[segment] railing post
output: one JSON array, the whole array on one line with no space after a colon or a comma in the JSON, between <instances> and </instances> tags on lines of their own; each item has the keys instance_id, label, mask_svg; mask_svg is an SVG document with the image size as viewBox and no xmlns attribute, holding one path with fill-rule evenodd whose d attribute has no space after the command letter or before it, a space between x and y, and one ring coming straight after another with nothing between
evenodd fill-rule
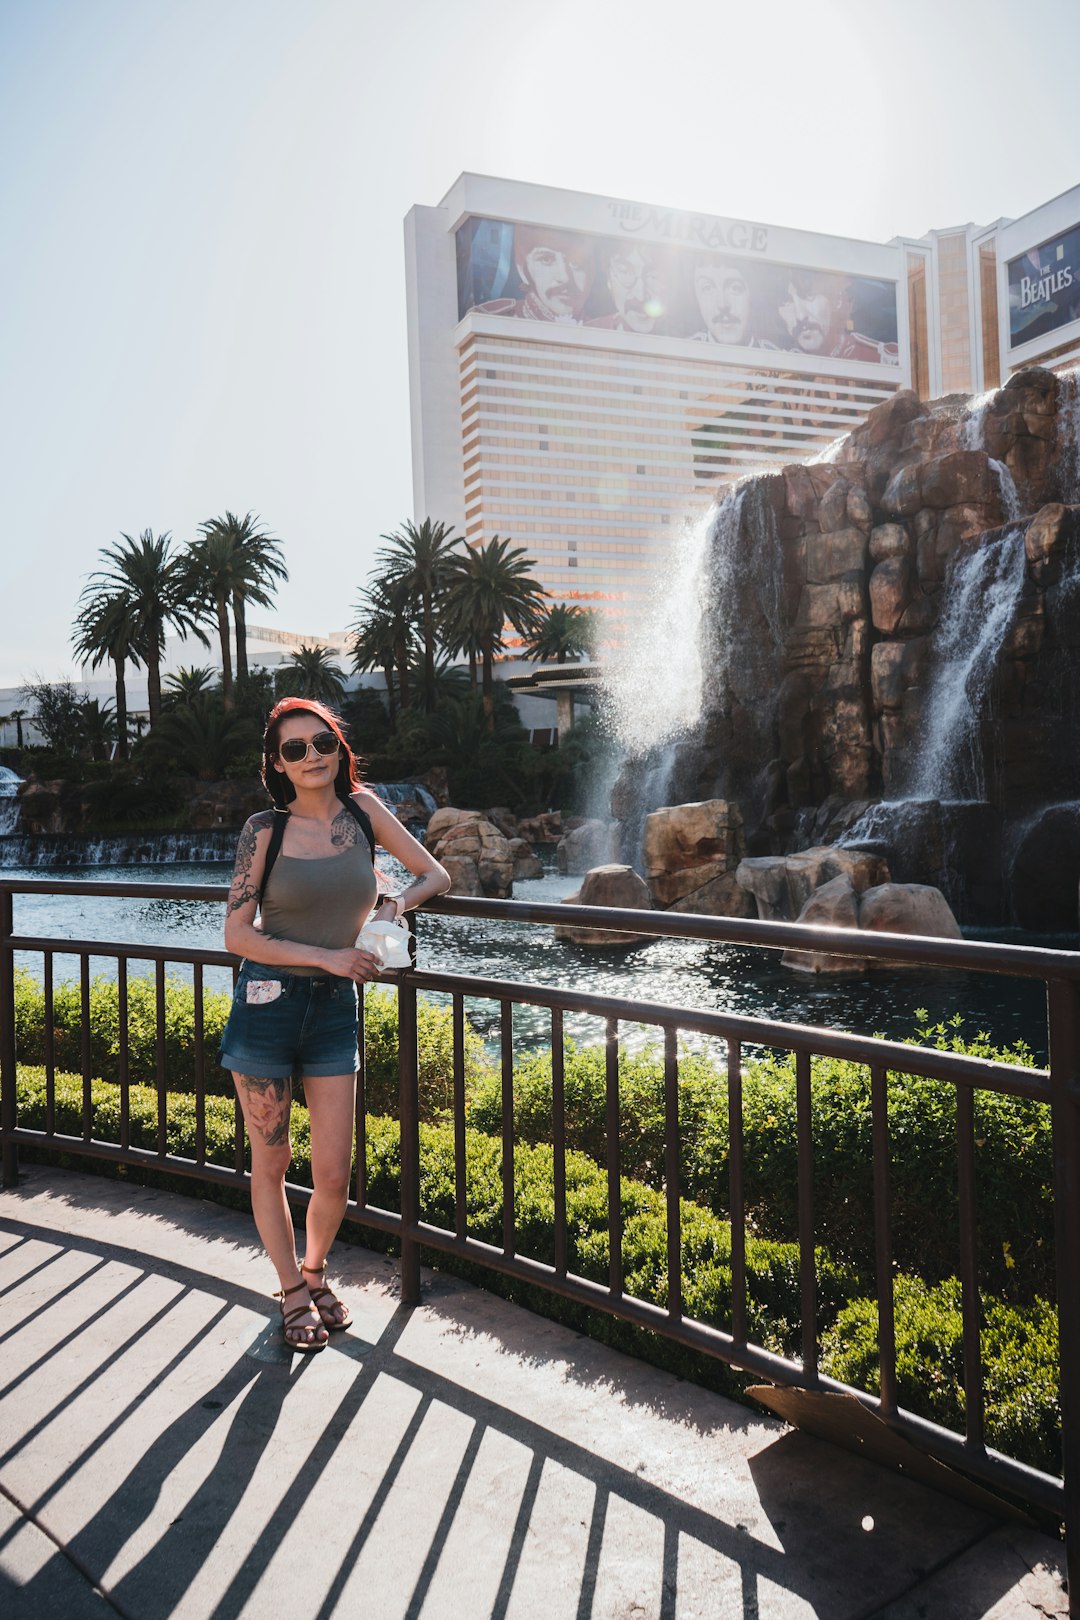
<instances>
[{"instance_id":1,"label":"railing post","mask_svg":"<svg viewBox=\"0 0 1080 1620\"><path fill-rule=\"evenodd\" d=\"M399 1102L401 1235L400 1278L402 1304L411 1306L420 1303L420 1246L416 1233L419 1215L419 1141L417 992L407 972L398 979Z\"/></svg>"},{"instance_id":2,"label":"railing post","mask_svg":"<svg viewBox=\"0 0 1080 1620\"><path fill-rule=\"evenodd\" d=\"M17 1083L14 987L14 953L10 943L13 933L13 903L11 890L0 889L0 1137L2 1161L2 1184L5 1189L16 1186L18 1178L17 1148L12 1136L17 1124Z\"/></svg>"},{"instance_id":3,"label":"railing post","mask_svg":"<svg viewBox=\"0 0 1080 1620\"><path fill-rule=\"evenodd\" d=\"M1048 982L1048 1017L1053 1147L1053 1169L1064 1494L1067 1568L1070 1594L1080 1593L1080 983L1053 979Z\"/></svg>"}]
</instances>

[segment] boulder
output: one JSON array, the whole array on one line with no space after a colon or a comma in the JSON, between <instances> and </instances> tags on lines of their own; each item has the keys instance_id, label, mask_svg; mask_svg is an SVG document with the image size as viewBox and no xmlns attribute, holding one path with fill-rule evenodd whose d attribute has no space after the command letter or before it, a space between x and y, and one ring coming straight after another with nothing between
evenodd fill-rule
<instances>
[{"instance_id":1,"label":"boulder","mask_svg":"<svg viewBox=\"0 0 1080 1620\"><path fill-rule=\"evenodd\" d=\"M762 920L777 921L791 920L790 903L786 872L786 859L783 855L748 857L741 861L735 873L737 883L755 903L758 917Z\"/></svg>"},{"instance_id":2,"label":"boulder","mask_svg":"<svg viewBox=\"0 0 1080 1620\"><path fill-rule=\"evenodd\" d=\"M798 916L813 893L842 875L847 879L856 893L860 894L873 886L889 882L889 871L886 863L878 853L832 845L813 848L786 857L786 875L790 901L789 915Z\"/></svg>"},{"instance_id":3,"label":"boulder","mask_svg":"<svg viewBox=\"0 0 1080 1620\"><path fill-rule=\"evenodd\" d=\"M435 810L429 821L427 831L427 841L429 847L452 827L477 822L481 817L481 812L473 810L463 810L451 807L445 807Z\"/></svg>"},{"instance_id":4,"label":"boulder","mask_svg":"<svg viewBox=\"0 0 1080 1620\"><path fill-rule=\"evenodd\" d=\"M557 868L563 875L583 875L593 867L612 861L618 855L619 829L618 823L589 819L574 827L561 838L556 849Z\"/></svg>"},{"instance_id":5,"label":"boulder","mask_svg":"<svg viewBox=\"0 0 1080 1620\"><path fill-rule=\"evenodd\" d=\"M843 872L822 885L808 897L796 920L801 924L830 928L856 929L859 925L859 897L849 875ZM866 972L867 963L865 958L802 951L786 950L781 957L782 965L797 972L817 975L844 976L861 976Z\"/></svg>"},{"instance_id":6,"label":"boulder","mask_svg":"<svg viewBox=\"0 0 1080 1620\"><path fill-rule=\"evenodd\" d=\"M441 863L450 876L452 882L448 893L469 897L482 897L482 890L476 861L468 858L450 855L444 855L441 859Z\"/></svg>"},{"instance_id":7,"label":"boulder","mask_svg":"<svg viewBox=\"0 0 1080 1620\"><path fill-rule=\"evenodd\" d=\"M921 503L937 510L975 503L986 504L997 496L996 483L985 452L977 450L960 450L923 463L920 476Z\"/></svg>"},{"instance_id":8,"label":"boulder","mask_svg":"<svg viewBox=\"0 0 1080 1620\"><path fill-rule=\"evenodd\" d=\"M889 879L887 863L875 852L830 845L815 847L786 856L754 857L743 860L736 871L737 882L755 899L759 919L789 921L798 917L813 894L839 877L844 877L855 894Z\"/></svg>"},{"instance_id":9,"label":"boulder","mask_svg":"<svg viewBox=\"0 0 1080 1620\"><path fill-rule=\"evenodd\" d=\"M533 817L523 818L518 823L518 834L533 844L556 845L563 835L561 811L549 811Z\"/></svg>"},{"instance_id":10,"label":"boulder","mask_svg":"<svg viewBox=\"0 0 1080 1620\"><path fill-rule=\"evenodd\" d=\"M586 873L580 889L563 900L564 905L589 905L647 910L653 909L648 888L641 877L632 867L612 863L595 867ZM575 926L569 923L555 925L555 939L592 948L624 950L649 941L653 936Z\"/></svg>"},{"instance_id":11,"label":"boulder","mask_svg":"<svg viewBox=\"0 0 1080 1620\"><path fill-rule=\"evenodd\" d=\"M514 869L514 858L507 840L481 812L444 808L434 812L428 825L427 846L452 876L451 893L504 899L511 897Z\"/></svg>"},{"instance_id":12,"label":"boulder","mask_svg":"<svg viewBox=\"0 0 1080 1620\"><path fill-rule=\"evenodd\" d=\"M862 570L866 560L867 542L865 534L857 528L848 527L806 537L806 578L812 584L824 584L842 579L845 575Z\"/></svg>"},{"instance_id":13,"label":"boulder","mask_svg":"<svg viewBox=\"0 0 1080 1620\"><path fill-rule=\"evenodd\" d=\"M859 926L867 931L957 939L962 939L961 929L941 889L927 885L887 882L864 891L859 904ZM872 967L903 967L916 965L898 962L874 961Z\"/></svg>"},{"instance_id":14,"label":"boulder","mask_svg":"<svg viewBox=\"0 0 1080 1620\"><path fill-rule=\"evenodd\" d=\"M897 556L885 559L876 566L870 578L869 589L873 626L884 635L891 635L897 628L911 595L912 581L911 565L906 558Z\"/></svg>"},{"instance_id":15,"label":"boulder","mask_svg":"<svg viewBox=\"0 0 1080 1620\"><path fill-rule=\"evenodd\" d=\"M689 913L713 916L723 916L752 919L758 914L754 897L738 881L736 872L725 872L706 881L702 886L687 892L665 909L675 913Z\"/></svg>"},{"instance_id":16,"label":"boulder","mask_svg":"<svg viewBox=\"0 0 1080 1620\"><path fill-rule=\"evenodd\" d=\"M851 487L845 477L838 477L825 493L820 502L817 517L819 528L823 533L842 529L846 526L848 493Z\"/></svg>"},{"instance_id":17,"label":"boulder","mask_svg":"<svg viewBox=\"0 0 1080 1620\"><path fill-rule=\"evenodd\" d=\"M507 807L496 807L488 809L485 813L486 819L509 841L522 836L519 821Z\"/></svg>"},{"instance_id":18,"label":"boulder","mask_svg":"<svg viewBox=\"0 0 1080 1620\"><path fill-rule=\"evenodd\" d=\"M1034 565L1046 563L1057 549L1062 545L1071 525L1071 509L1061 503L1050 503L1043 506L1030 521L1025 532L1025 550L1028 561Z\"/></svg>"},{"instance_id":19,"label":"boulder","mask_svg":"<svg viewBox=\"0 0 1080 1620\"><path fill-rule=\"evenodd\" d=\"M1012 915L1022 927L1049 932L1073 932L1077 926L1075 901L1080 873L1080 805L1071 803L1051 807L1034 818L1027 827L1018 845L1009 877L1009 898Z\"/></svg>"},{"instance_id":20,"label":"boulder","mask_svg":"<svg viewBox=\"0 0 1080 1620\"><path fill-rule=\"evenodd\" d=\"M873 409L867 417L863 430L868 447L876 447L898 441L906 426L913 421L929 414L929 408L912 389L903 389L896 392L887 400Z\"/></svg>"},{"instance_id":21,"label":"boulder","mask_svg":"<svg viewBox=\"0 0 1080 1620\"><path fill-rule=\"evenodd\" d=\"M643 861L648 884L655 902L663 906L670 906L735 868L745 849L742 814L738 806L722 798L662 808L646 816L643 847Z\"/></svg>"},{"instance_id":22,"label":"boulder","mask_svg":"<svg viewBox=\"0 0 1080 1620\"><path fill-rule=\"evenodd\" d=\"M544 869L530 844L523 837L513 837L508 839L508 843L513 863L513 881L543 878Z\"/></svg>"},{"instance_id":23,"label":"boulder","mask_svg":"<svg viewBox=\"0 0 1080 1620\"><path fill-rule=\"evenodd\" d=\"M894 558L910 556L913 548L912 538L903 524L893 522L875 526L871 532L869 540L869 553L872 560L877 563Z\"/></svg>"}]
</instances>

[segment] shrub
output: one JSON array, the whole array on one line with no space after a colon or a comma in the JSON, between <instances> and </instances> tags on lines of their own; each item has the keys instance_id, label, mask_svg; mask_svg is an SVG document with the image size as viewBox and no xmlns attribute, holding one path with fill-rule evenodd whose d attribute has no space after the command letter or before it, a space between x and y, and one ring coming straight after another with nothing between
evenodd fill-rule
<instances>
[{"instance_id":1,"label":"shrub","mask_svg":"<svg viewBox=\"0 0 1080 1620\"><path fill-rule=\"evenodd\" d=\"M363 1036L364 1050L365 1100L370 1113L397 1113L399 1087L397 993L387 988L370 988L365 992ZM417 1009L419 1102L422 1119L436 1119L453 1109L453 1021L452 1008L420 1000ZM487 1070L484 1043L467 1022L465 1028L465 1075L467 1087L478 1084Z\"/></svg>"},{"instance_id":2,"label":"shrub","mask_svg":"<svg viewBox=\"0 0 1080 1620\"><path fill-rule=\"evenodd\" d=\"M979 1230L984 1277L997 1289L1019 1298L1053 1287L1052 1148L1048 1107L1026 1099L979 1090L974 1101ZM899 1265L939 1281L957 1269L956 1089L915 1075L895 1073L889 1075L893 1247ZM868 1276L873 1276L874 1205L869 1071L864 1066L823 1057L812 1060L815 1229L831 1250ZM744 1195L749 1216L761 1233L782 1241L794 1241L798 1230L798 1163L795 1059L785 1056L748 1059L743 1070ZM727 1072L705 1058L688 1053L680 1059L680 1178L684 1194L719 1213L729 1208L729 1162ZM662 1055L654 1048L620 1057L620 1144L623 1171L658 1186L664 1177L664 1087ZM600 1046L580 1049L567 1042L565 1065L567 1143L601 1160L606 1153L605 1052ZM526 1142L551 1140L551 1058L536 1052L517 1064L514 1082L515 1131ZM501 1088L498 1074L482 1074L470 1094L469 1121L481 1130L501 1130ZM1026 1047L992 1050L981 1036L967 1043L958 1030L932 1026L918 1032L934 1044L1014 1063L1031 1062Z\"/></svg>"},{"instance_id":3,"label":"shrub","mask_svg":"<svg viewBox=\"0 0 1080 1620\"><path fill-rule=\"evenodd\" d=\"M1061 1471L1061 1451L1057 1314L1053 1306L1038 1297L1022 1312L1001 1299L985 1299L981 1341L987 1443L1012 1457L1054 1474ZM933 1286L916 1277L902 1274L895 1278L894 1295L898 1398L901 1405L952 1430L963 1430L966 1404L963 1383L963 1328L960 1282L953 1276ZM880 1391L880 1367L877 1341L878 1319L876 1299L862 1298L844 1307L822 1339L822 1367L829 1375L875 1394Z\"/></svg>"},{"instance_id":4,"label":"shrub","mask_svg":"<svg viewBox=\"0 0 1080 1620\"><path fill-rule=\"evenodd\" d=\"M375 1113L397 1113L398 1086L397 998L389 988L368 988L364 1000L365 1071L368 1109ZM451 1009L422 1002L418 1008L418 1048L421 1107L426 1117L437 1117L452 1105L453 1033ZM165 990L165 1070L170 1091L187 1091L195 1085L193 987L180 979L168 978ZM132 1083L156 1082L156 989L154 979L131 974L128 981L128 1077ZM116 981L97 976L90 984L89 1071L93 1077L110 1078L117 1074L120 1046L118 987ZM16 1045L21 1063L42 1064L45 1056L45 1004L43 987L29 971L19 968L15 973ZM52 1027L56 1068L81 1071L82 1025L80 985L75 981L54 986ZM231 1080L217 1065L218 1048L232 1002L229 992L204 990L204 1059L206 1091L232 1095ZM484 1068L484 1048L478 1036L466 1027L466 1082L476 1084Z\"/></svg>"},{"instance_id":5,"label":"shrub","mask_svg":"<svg viewBox=\"0 0 1080 1620\"><path fill-rule=\"evenodd\" d=\"M169 979L165 988L165 1070L170 1090L189 1090L195 1083L193 987L180 980ZM131 974L128 980L128 1076L132 1082L153 1082L156 1075L156 988L154 978ZM89 995L89 1071L94 1076L116 1075L120 1051L118 984L100 976L91 981ZM15 969L16 1046L21 1063L42 1063L45 1056L45 1001L43 988L27 970ZM81 1069L82 1027L81 992L78 982L65 982L54 986L52 1023L55 1064L60 1069ZM204 990L204 1042L206 1089L231 1091L231 1082L217 1067L217 1050L231 1002L229 993Z\"/></svg>"}]
</instances>

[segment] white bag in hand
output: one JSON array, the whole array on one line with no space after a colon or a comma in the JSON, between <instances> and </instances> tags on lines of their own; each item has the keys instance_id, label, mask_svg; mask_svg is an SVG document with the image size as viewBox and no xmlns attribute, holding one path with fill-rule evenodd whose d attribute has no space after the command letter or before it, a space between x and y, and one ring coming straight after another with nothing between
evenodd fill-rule
<instances>
[{"instance_id":1,"label":"white bag in hand","mask_svg":"<svg viewBox=\"0 0 1080 1620\"><path fill-rule=\"evenodd\" d=\"M393 969L409 968L412 964L410 945L410 932L407 925L399 920L392 922L369 922L360 933L356 941L357 947L367 951L378 958L384 968Z\"/></svg>"}]
</instances>

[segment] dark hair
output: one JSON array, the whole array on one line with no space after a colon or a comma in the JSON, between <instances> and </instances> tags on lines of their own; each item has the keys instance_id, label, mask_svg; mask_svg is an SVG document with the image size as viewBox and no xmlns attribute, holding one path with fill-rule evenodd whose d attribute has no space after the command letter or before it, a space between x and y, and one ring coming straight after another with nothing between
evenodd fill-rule
<instances>
[{"instance_id":1,"label":"dark hair","mask_svg":"<svg viewBox=\"0 0 1080 1620\"><path fill-rule=\"evenodd\" d=\"M280 700L270 712L263 738L263 755L260 773L264 786L276 806L283 807L295 798L296 790L286 774L275 769L280 723L291 716L306 714L321 721L337 738L342 752L334 786L337 796L344 800L361 785L356 759L345 737L339 716L319 701L294 697L287 697Z\"/></svg>"}]
</instances>

